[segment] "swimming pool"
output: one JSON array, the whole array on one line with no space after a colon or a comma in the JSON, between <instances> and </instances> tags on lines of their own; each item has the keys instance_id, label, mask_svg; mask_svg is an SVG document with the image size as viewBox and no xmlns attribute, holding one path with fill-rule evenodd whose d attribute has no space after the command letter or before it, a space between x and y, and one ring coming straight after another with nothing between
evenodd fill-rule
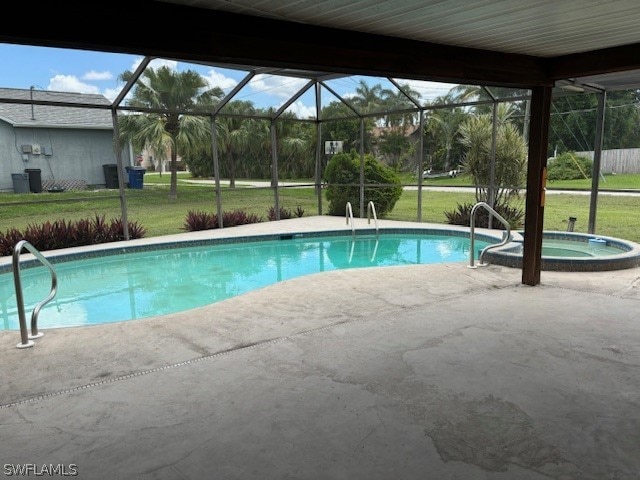
<instances>
[{"instance_id":1,"label":"swimming pool","mask_svg":"<svg viewBox=\"0 0 640 480\"><path fill-rule=\"evenodd\" d=\"M375 235L315 234L292 234L224 240L162 245L147 249L95 252L93 258L48 258L55 264L59 288L57 297L42 310L39 319L40 329L107 323L167 314L215 303L281 281L320 272L340 269L469 261L469 233L459 232L408 232L390 231ZM27 313L50 291L50 277L45 267L28 268L22 267L22 280ZM0 273L0 321L3 329L18 329L18 323L12 273ZM498 240L480 236L477 241L479 249Z\"/></svg>"},{"instance_id":2,"label":"swimming pool","mask_svg":"<svg viewBox=\"0 0 640 480\"><path fill-rule=\"evenodd\" d=\"M616 238L573 232L543 231L541 269L549 271L605 271L632 268L640 266L640 246L632 242ZM488 251L485 255L485 259L488 263L517 268L522 268L522 262L523 248L522 231L515 234L515 241L499 249Z\"/></svg>"}]
</instances>

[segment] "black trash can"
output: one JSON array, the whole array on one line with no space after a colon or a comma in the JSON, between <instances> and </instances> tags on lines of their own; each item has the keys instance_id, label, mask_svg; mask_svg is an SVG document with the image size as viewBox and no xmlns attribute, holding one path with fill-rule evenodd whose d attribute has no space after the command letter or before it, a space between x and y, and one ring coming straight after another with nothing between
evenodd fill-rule
<instances>
[{"instance_id":1,"label":"black trash can","mask_svg":"<svg viewBox=\"0 0 640 480\"><path fill-rule=\"evenodd\" d=\"M14 193L30 193L29 178L28 174L24 173L11 173L13 185Z\"/></svg>"},{"instance_id":2,"label":"black trash can","mask_svg":"<svg viewBox=\"0 0 640 480\"><path fill-rule=\"evenodd\" d=\"M145 167L132 166L126 166L126 171L128 172L129 188L134 189L143 189L144 175L146 171Z\"/></svg>"},{"instance_id":3,"label":"black trash can","mask_svg":"<svg viewBox=\"0 0 640 480\"><path fill-rule=\"evenodd\" d=\"M105 180L105 184L107 189L115 189L119 188L118 175L117 164L103 164L103 169Z\"/></svg>"},{"instance_id":4,"label":"black trash can","mask_svg":"<svg viewBox=\"0 0 640 480\"><path fill-rule=\"evenodd\" d=\"M29 178L29 186L32 193L42 193L41 169L25 169L24 171L28 174Z\"/></svg>"}]
</instances>

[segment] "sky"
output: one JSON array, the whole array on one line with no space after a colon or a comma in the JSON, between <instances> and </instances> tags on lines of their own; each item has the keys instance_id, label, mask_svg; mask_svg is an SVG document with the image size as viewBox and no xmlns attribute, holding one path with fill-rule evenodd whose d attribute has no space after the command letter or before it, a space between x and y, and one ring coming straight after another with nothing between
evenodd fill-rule
<instances>
[{"instance_id":1,"label":"sky","mask_svg":"<svg viewBox=\"0 0 640 480\"><path fill-rule=\"evenodd\" d=\"M38 90L101 94L111 100L115 98L124 84L118 77L126 70L133 70L142 62L142 57L133 55L4 44L0 44L0 87L26 89L33 87ZM252 101L257 108L273 107L278 108L308 82L304 79L292 78L273 75L258 75L237 95L236 99ZM190 69L198 71L213 86L218 86L227 94L245 77L246 72L166 60L157 59L152 62L152 66L166 65L180 71ZM327 82L337 93L345 98L353 97L361 79L371 85L381 83L384 89L392 85L385 79L362 77L348 77ZM426 99L445 94L453 85L430 82L410 82L402 79L399 83L408 83ZM315 117L315 99L311 91L299 98L290 108L301 118ZM325 92L322 97L324 104L336 99Z\"/></svg>"}]
</instances>

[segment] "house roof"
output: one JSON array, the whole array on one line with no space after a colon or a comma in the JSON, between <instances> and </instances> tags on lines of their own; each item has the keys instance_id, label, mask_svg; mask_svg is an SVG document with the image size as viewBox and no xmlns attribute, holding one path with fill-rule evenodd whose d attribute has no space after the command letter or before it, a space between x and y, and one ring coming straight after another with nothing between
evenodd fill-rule
<instances>
[{"instance_id":1,"label":"house roof","mask_svg":"<svg viewBox=\"0 0 640 480\"><path fill-rule=\"evenodd\" d=\"M111 113L108 109L111 103L105 96L97 94L88 94L35 90L0 88L0 97L3 101L0 105L0 119L16 127L64 128L87 129L113 129ZM43 103L32 105L18 102L31 100ZM87 105L96 105L102 108L87 108ZM6 101L15 99L15 103ZM75 105L79 107L64 105Z\"/></svg>"}]
</instances>

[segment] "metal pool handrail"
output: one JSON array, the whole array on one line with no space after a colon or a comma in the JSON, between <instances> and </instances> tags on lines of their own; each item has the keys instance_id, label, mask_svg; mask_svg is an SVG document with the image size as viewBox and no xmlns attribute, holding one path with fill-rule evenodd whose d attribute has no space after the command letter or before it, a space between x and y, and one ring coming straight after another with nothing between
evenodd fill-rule
<instances>
[{"instance_id":1,"label":"metal pool handrail","mask_svg":"<svg viewBox=\"0 0 640 480\"><path fill-rule=\"evenodd\" d=\"M40 311L46 304L54 298L57 293L57 275L53 266L32 244L25 240L21 240L15 245L13 253L13 265L14 281L21 335L21 343L15 346L18 348L25 348L32 347L34 343L32 339L42 337L44 333L38 333L37 322ZM31 253L45 266L49 269L51 276L51 289L49 295L43 300L37 304L32 313L31 322L31 334L28 334L26 322L23 293L20 275L20 256L23 249L26 249Z\"/></svg>"},{"instance_id":2,"label":"metal pool handrail","mask_svg":"<svg viewBox=\"0 0 640 480\"><path fill-rule=\"evenodd\" d=\"M488 211L498 219L506 228L506 233L503 239L500 243L487 246L480 252L478 266L487 266L482 261L484 255L488 250L498 248L508 243L511 239L511 232L509 223L501 216L489 205L485 202L479 202L474 205L471 211L470 220L470 263L467 268L476 268L474 256L475 246L474 248L475 237L474 233L475 229L475 214L478 208L482 207Z\"/></svg>"},{"instance_id":3,"label":"metal pool handrail","mask_svg":"<svg viewBox=\"0 0 640 480\"><path fill-rule=\"evenodd\" d=\"M368 224L370 224L371 218L371 214L373 214L373 217L376 231L376 235L377 237L379 232L378 225L378 221L374 203L372 202L374 201L369 201L368 205L367 206L367 216Z\"/></svg>"},{"instance_id":4,"label":"metal pool handrail","mask_svg":"<svg viewBox=\"0 0 640 480\"><path fill-rule=\"evenodd\" d=\"M353 236L355 236L355 229L353 213L352 207L350 202L347 202L346 206L346 210L345 214L346 218L346 223L347 225L351 224L352 232Z\"/></svg>"}]
</instances>

